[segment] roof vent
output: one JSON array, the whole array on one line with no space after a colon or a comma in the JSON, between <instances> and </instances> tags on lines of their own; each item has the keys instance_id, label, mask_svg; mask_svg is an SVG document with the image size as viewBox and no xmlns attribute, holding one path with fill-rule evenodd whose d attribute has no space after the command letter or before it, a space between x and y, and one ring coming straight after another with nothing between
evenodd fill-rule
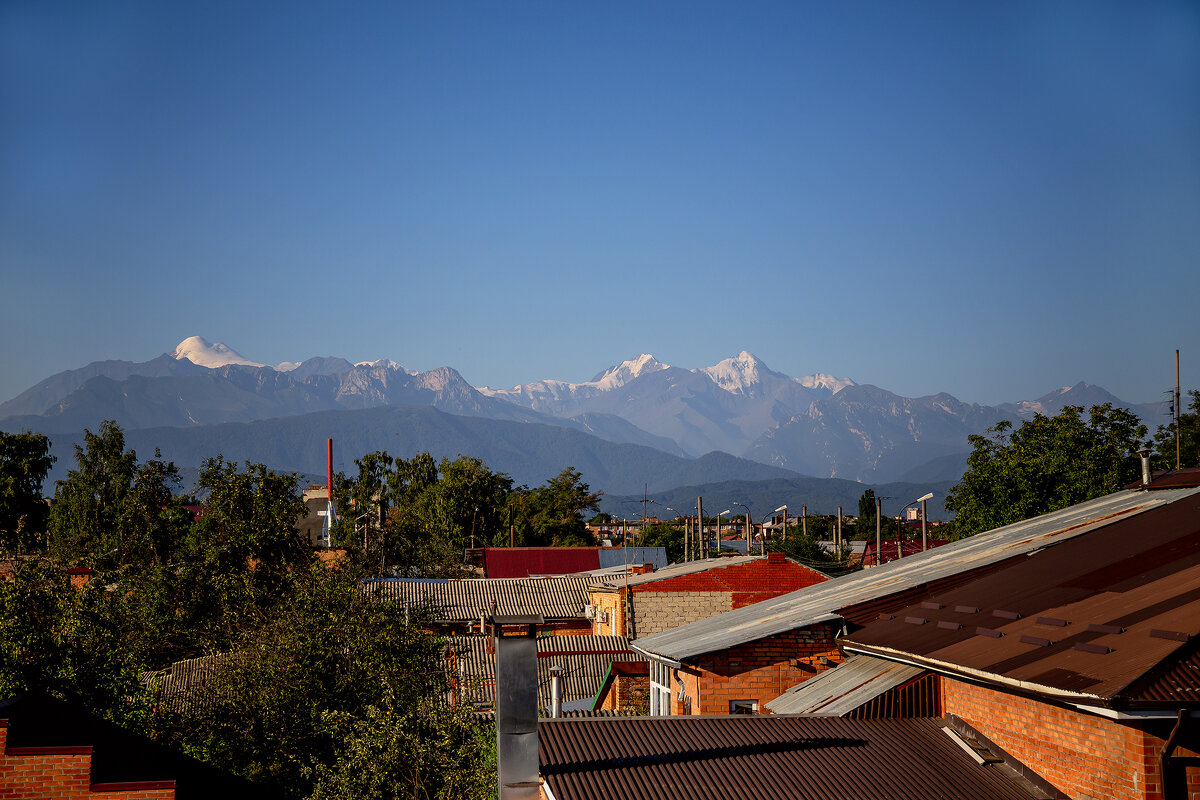
<instances>
[{"instance_id":1,"label":"roof vent","mask_svg":"<svg viewBox=\"0 0 1200 800\"><path fill-rule=\"evenodd\" d=\"M1148 448L1141 448L1138 452L1141 457L1142 475L1142 485L1147 486L1151 483L1150 452Z\"/></svg>"}]
</instances>

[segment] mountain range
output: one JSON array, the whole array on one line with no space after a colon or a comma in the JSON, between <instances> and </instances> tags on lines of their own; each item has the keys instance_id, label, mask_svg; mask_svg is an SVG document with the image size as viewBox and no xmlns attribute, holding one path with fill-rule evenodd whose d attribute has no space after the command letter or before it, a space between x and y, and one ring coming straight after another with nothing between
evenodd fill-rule
<instances>
[{"instance_id":1,"label":"mountain range","mask_svg":"<svg viewBox=\"0 0 1200 800\"><path fill-rule=\"evenodd\" d=\"M594 486L609 492L633 492L649 484L666 487L721 480L814 477L878 483L903 480L940 482L956 480L964 468L969 436L1000 421L1056 413L1064 406L1110 402L1137 412L1153 429L1158 405L1129 405L1096 386L1080 383L1031 400L992 406L964 403L945 393L910 399L867 384L823 374L795 378L773 371L747 351L707 368L689 369L664 364L646 354L606 369L584 384L546 380L502 390L472 386L451 366L418 373L388 359L354 364L344 358L322 357L270 366L249 360L227 346L191 336L173 350L147 362L103 361L53 375L0 406L0 430L40 430L54 439L61 473L70 460L69 444L107 418L117 420L129 438L186 466L214 454L257 460L281 469L320 472L321 440L338 428L352 458L377 448L404 456L415 442L436 455L475 454L520 482L538 483L570 464L581 469ZM566 448L571 453L542 453L540 446ZM613 448L614 444L637 448L637 456ZM633 462L654 466L649 474Z\"/></svg>"}]
</instances>

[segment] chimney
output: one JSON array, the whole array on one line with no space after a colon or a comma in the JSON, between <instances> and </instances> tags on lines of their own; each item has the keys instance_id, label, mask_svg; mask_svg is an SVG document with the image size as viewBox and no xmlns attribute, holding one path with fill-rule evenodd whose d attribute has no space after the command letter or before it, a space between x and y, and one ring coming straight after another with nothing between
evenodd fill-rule
<instances>
[{"instance_id":1,"label":"chimney","mask_svg":"<svg viewBox=\"0 0 1200 800\"><path fill-rule=\"evenodd\" d=\"M537 630L544 622L544 616L537 615L494 616L490 618L496 651L496 723L499 800L537 800L540 793L537 726L538 722Z\"/></svg>"},{"instance_id":2,"label":"chimney","mask_svg":"<svg viewBox=\"0 0 1200 800\"><path fill-rule=\"evenodd\" d=\"M1152 479L1150 465L1150 452L1148 448L1143 448L1138 451L1141 457L1142 475L1142 486L1145 487L1149 485Z\"/></svg>"},{"instance_id":3,"label":"chimney","mask_svg":"<svg viewBox=\"0 0 1200 800\"><path fill-rule=\"evenodd\" d=\"M771 565L783 565L785 562L785 554L782 552L767 552L767 563Z\"/></svg>"},{"instance_id":4,"label":"chimney","mask_svg":"<svg viewBox=\"0 0 1200 800\"><path fill-rule=\"evenodd\" d=\"M634 575L641 575L648 574L654 571L654 566L650 563L644 563L646 564L633 565L631 570Z\"/></svg>"},{"instance_id":5,"label":"chimney","mask_svg":"<svg viewBox=\"0 0 1200 800\"><path fill-rule=\"evenodd\" d=\"M562 680L564 669L560 666L556 665L551 667L549 671L551 678L551 718L559 718L562 716Z\"/></svg>"}]
</instances>

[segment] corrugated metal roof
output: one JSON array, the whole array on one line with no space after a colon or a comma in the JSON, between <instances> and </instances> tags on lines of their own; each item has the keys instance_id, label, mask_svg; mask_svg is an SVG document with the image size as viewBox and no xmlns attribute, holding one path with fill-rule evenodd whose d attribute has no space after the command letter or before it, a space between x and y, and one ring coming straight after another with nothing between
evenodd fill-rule
<instances>
[{"instance_id":1,"label":"corrugated metal roof","mask_svg":"<svg viewBox=\"0 0 1200 800\"><path fill-rule=\"evenodd\" d=\"M623 577L617 580L592 581L592 586L599 589L614 590L627 586L635 586L715 569L748 564L757 561L765 560L766 556L734 556L700 560L671 565L646 574L630 576L627 583Z\"/></svg>"},{"instance_id":2,"label":"corrugated metal roof","mask_svg":"<svg viewBox=\"0 0 1200 800\"><path fill-rule=\"evenodd\" d=\"M884 693L922 674L923 669L868 656L852 655L835 668L823 672L788 690L777 698L767 703L765 707L775 714L803 714L827 716L842 716Z\"/></svg>"},{"instance_id":3,"label":"corrugated metal roof","mask_svg":"<svg viewBox=\"0 0 1200 800\"><path fill-rule=\"evenodd\" d=\"M364 582L364 591L369 595L415 608L428 607L437 622L466 622L476 620L496 601L500 615L520 615L541 614L547 619L585 619L584 607L588 602L588 579L581 577L551 577L543 578L424 580L416 579L391 579Z\"/></svg>"},{"instance_id":4,"label":"corrugated metal roof","mask_svg":"<svg viewBox=\"0 0 1200 800\"><path fill-rule=\"evenodd\" d=\"M659 800L908 800L933 798L987 800L1046 797L1004 764L979 764L942 730L943 722L937 719L857 720L843 718L749 715L728 717L664 717L540 720L538 728L539 758L542 777L558 800L608 800L619 797Z\"/></svg>"},{"instance_id":5,"label":"corrugated metal roof","mask_svg":"<svg viewBox=\"0 0 1200 800\"><path fill-rule=\"evenodd\" d=\"M840 608L919 586L940 578L983 567L1076 537L1101 527L1196 494L1200 490L1191 488L1154 491L1124 490L1094 500L952 543L943 547L829 581L635 641L637 650L677 661L824 621L838 620Z\"/></svg>"},{"instance_id":6,"label":"corrugated metal roof","mask_svg":"<svg viewBox=\"0 0 1200 800\"><path fill-rule=\"evenodd\" d=\"M541 637L537 640L538 656L539 706L548 707L550 703L550 667L563 666L563 701L590 700L595 697L613 661L631 661L640 659L623 636L568 635ZM457 657L452 661L459 672L458 692L461 700L474 705L493 706L495 701L495 654L488 652L490 635L446 636L447 643Z\"/></svg>"},{"instance_id":7,"label":"corrugated metal roof","mask_svg":"<svg viewBox=\"0 0 1200 800\"><path fill-rule=\"evenodd\" d=\"M1174 503L1122 519L1086 536L1014 561L970 581L933 594L843 639L846 648L931 665L943 671L1010 684L1070 702L1126 708L1200 705L1194 673L1176 663L1195 652L1194 638L1200 638L1200 495L1194 494Z\"/></svg>"}]
</instances>

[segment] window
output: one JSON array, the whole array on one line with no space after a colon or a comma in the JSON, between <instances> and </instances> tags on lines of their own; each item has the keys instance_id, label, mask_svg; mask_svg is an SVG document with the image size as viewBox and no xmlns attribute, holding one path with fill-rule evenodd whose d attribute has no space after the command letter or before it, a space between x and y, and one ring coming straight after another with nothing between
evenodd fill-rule
<instances>
[{"instance_id":1,"label":"window","mask_svg":"<svg viewBox=\"0 0 1200 800\"><path fill-rule=\"evenodd\" d=\"M650 716L661 716L670 715L671 711L670 667L661 662L652 660L650 667Z\"/></svg>"},{"instance_id":2,"label":"window","mask_svg":"<svg viewBox=\"0 0 1200 800\"><path fill-rule=\"evenodd\" d=\"M729 712L732 714L756 714L758 711L758 700L736 700L729 703Z\"/></svg>"}]
</instances>

